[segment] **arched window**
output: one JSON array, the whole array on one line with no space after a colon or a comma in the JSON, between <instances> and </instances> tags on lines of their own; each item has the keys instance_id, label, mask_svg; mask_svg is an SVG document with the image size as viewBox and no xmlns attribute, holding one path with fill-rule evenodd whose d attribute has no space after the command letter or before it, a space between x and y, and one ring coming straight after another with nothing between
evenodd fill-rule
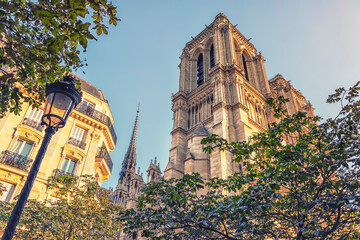
<instances>
[{"instance_id":1,"label":"arched window","mask_svg":"<svg viewBox=\"0 0 360 240\"><path fill-rule=\"evenodd\" d=\"M248 72L246 61L244 54L242 54L243 68L244 68L245 78L248 82L249 81Z\"/></svg>"},{"instance_id":2,"label":"arched window","mask_svg":"<svg viewBox=\"0 0 360 240\"><path fill-rule=\"evenodd\" d=\"M196 104L195 113L195 124L197 124L198 120L198 107Z\"/></svg>"},{"instance_id":3,"label":"arched window","mask_svg":"<svg viewBox=\"0 0 360 240\"><path fill-rule=\"evenodd\" d=\"M194 116L195 112L195 108L193 106L192 109L192 113L191 120L191 124L189 125L193 126L195 121Z\"/></svg>"},{"instance_id":4,"label":"arched window","mask_svg":"<svg viewBox=\"0 0 360 240\"><path fill-rule=\"evenodd\" d=\"M215 65L214 50L214 48L213 43L210 48L210 68L214 67Z\"/></svg>"},{"instance_id":5,"label":"arched window","mask_svg":"<svg viewBox=\"0 0 360 240\"><path fill-rule=\"evenodd\" d=\"M190 110L189 108L188 115L188 128L190 128Z\"/></svg>"},{"instance_id":6,"label":"arched window","mask_svg":"<svg viewBox=\"0 0 360 240\"><path fill-rule=\"evenodd\" d=\"M203 59L203 55L202 53L198 56L197 65L197 86L199 86L203 84L204 82L204 76Z\"/></svg>"},{"instance_id":7,"label":"arched window","mask_svg":"<svg viewBox=\"0 0 360 240\"><path fill-rule=\"evenodd\" d=\"M202 108L202 104L200 101L199 108L199 115L198 120L199 118L199 122L201 122L201 114Z\"/></svg>"}]
</instances>

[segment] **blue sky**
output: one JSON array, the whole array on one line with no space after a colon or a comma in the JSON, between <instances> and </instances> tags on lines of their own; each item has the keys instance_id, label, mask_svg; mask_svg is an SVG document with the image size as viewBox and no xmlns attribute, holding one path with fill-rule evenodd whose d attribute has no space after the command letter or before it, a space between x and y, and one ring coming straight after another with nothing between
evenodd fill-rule
<instances>
[{"instance_id":1,"label":"blue sky","mask_svg":"<svg viewBox=\"0 0 360 240\"><path fill-rule=\"evenodd\" d=\"M121 164L129 144L139 101L141 105L140 109L137 145L137 161L146 179L145 172L151 160L157 155L162 171L166 167L171 141L170 133L172 126L171 94L178 92L178 87L180 55L185 44L203 30L205 26L210 24L219 12L223 12L245 37L250 38L257 50L261 51L266 60L265 65L269 79L279 73L292 82L293 86L301 91L308 100L314 105L316 114L325 117L334 116L338 110L337 106L325 104L326 97L335 89L341 86L350 86L360 79L360 0L303 0L299 1L287 0L262 0L245 1L183 0L179 1L169 0L129 0L127 1L113 1L117 7L121 20L117 27L111 27L108 35L99 37L98 42L92 41L83 57L87 59L88 67L84 68L85 75L79 72L76 74L103 90L112 110L115 120L114 126L118 137L117 148L110 154L114 163L113 174L103 185L105 187L116 186Z\"/></svg>"}]
</instances>

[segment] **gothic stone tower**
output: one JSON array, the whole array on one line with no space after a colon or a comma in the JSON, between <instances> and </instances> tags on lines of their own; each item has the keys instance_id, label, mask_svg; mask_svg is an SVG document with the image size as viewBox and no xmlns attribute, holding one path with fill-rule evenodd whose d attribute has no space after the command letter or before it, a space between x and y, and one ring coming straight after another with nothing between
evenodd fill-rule
<instances>
[{"instance_id":1,"label":"gothic stone tower","mask_svg":"<svg viewBox=\"0 0 360 240\"><path fill-rule=\"evenodd\" d=\"M124 158L122 165L122 167L119 178L118 183L115 190L113 200L115 204L121 205L125 208L134 208L137 203L137 199L140 194L140 191L144 184L145 184L143 180L142 173L140 176L140 168L136 173L136 139L138 123L139 109L137 113L133 130L129 146Z\"/></svg>"},{"instance_id":2,"label":"gothic stone tower","mask_svg":"<svg viewBox=\"0 0 360 240\"><path fill-rule=\"evenodd\" d=\"M234 162L231 154L227 152L221 152L215 149L210 155L202 151L201 139L212 134L216 134L230 141L245 141L254 134L266 130L272 120L271 112L265 102L268 96L275 97L279 94L283 94L285 85L292 86L285 79L278 77L269 82L265 69L263 56L256 49L229 21L225 15L221 13L216 16L215 20L185 46L181 55L179 91L172 96L173 126L172 133L172 145L170 151L169 161L164 174L165 179L182 177L186 173L197 172L206 179L213 177L225 178L239 170L240 164ZM307 105L305 98L298 101L302 102L297 105L293 98L286 106L294 110L306 108L312 110L311 105ZM293 93L300 99L301 95Z\"/></svg>"}]
</instances>

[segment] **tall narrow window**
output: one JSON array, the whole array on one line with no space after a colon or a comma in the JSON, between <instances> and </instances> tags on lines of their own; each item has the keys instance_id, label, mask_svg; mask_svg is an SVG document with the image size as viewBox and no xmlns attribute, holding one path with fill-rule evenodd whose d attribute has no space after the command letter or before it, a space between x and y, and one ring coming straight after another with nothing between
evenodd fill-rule
<instances>
[{"instance_id":1,"label":"tall narrow window","mask_svg":"<svg viewBox=\"0 0 360 240\"><path fill-rule=\"evenodd\" d=\"M195 124L197 124L198 120L198 107L196 104L195 113Z\"/></svg>"},{"instance_id":2,"label":"tall narrow window","mask_svg":"<svg viewBox=\"0 0 360 240\"><path fill-rule=\"evenodd\" d=\"M85 100L82 100L82 105L81 103L80 111L85 112L87 114L91 114L93 113L95 108L95 104L92 103Z\"/></svg>"},{"instance_id":3,"label":"tall narrow window","mask_svg":"<svg viewBox=\"0 0 360 240\"><path fill-rule=\"evenodd\" d=\"M5 189L5 190L0 197L0 201L2 201L9 202L13 193L15 188L15 184L11 184L6 182L0 181L0 185L1 183Z\"/></svg>"},{"instance_id":4,"label":"tall narrow window","mask_svg":"<svg viewBox=\"0 0 360 240\"><path fill-rule=\"evenodd\" d=\"M13 152L20 155L24 157L28 157L31 151L32 147L33 144L25 141L23 140L18 139L15 143L13 147L12 153Z\"/></svg>"},{"instance_id":5,"label":"tall narrow window","mask_svg":"<svg viewBox=\"0 0 360 240\"><path fill-rule=\"evenodd\" d=\"M244 68L245 78L248 82L249 81L248 72L246 60L244 54L242 54L243 68Z\"/></svg>"},{"instance_id":6,"label":"tall narrow window","mask_svg":"<svg viewBox=\"0 0 360 240\"><path fill-rule=\"evenodd\" d=\"M73 175L75 172L76 161L74 160L70 160L72 159L65 158L63 163L62 166L61 170L63 173Z\"/></svg>"},{"instance_id":7,"label":"tall narrow window","mask_svg":"<svg viewBox=\"0 0 360 240\"><path fill-rule=\"evenodd\" d=\"M203 61L203 54L201 54L198 56L197 65L197 86L199 86L203 84L204 82L204 78Z\"/></svg>"},{"instance_id":8,"label":"tall narrow window","mask_svg":"<svg viewBox=\"0 0 360 240\"><path fill-rule=\"evenodd\" d=\"M70 138L69 139L69 143L80 148L85 149L85 141L87 133L87 130L84 129L77 126L75 126L75 127Z\"/></svg>"},{"instance_id":9,"label":"tall narrow window","mask_svg":"<svg viewBox=\"0 0 360 240\"><path fill-rule=\"evenodd\" d=\"M92 103L85 100L82 101L85 107L93 109L95 108L95 104Z\"/></svg>"},{"instance_id":10,"label":"tall narrow window","mask_svg":"<svg viewBox=\"0 0 360 240\"><path fill-rule=\"evenodd\" d=\"M188 130L190 127L190 110L189 108L188 115Z\"/></svg>"},{"instance_id":11,"label":"tall narrow window","mask_svg":"<svg viewBox=\"0 0 360 240\"><path fill-rule=\"evenodd\" d=\"M214 50L214 48L213 43L210 48L210 68L214 67L215 65Z\"/></svg>"},{"instance_id":12,"label":"tall narrow window","mask_svg":"<svg viewBox=\"0 0 360 240\"><path fill-rule=\"evenodd\" d=\"M43 110L39 109L31 109L29 113L26 118L25 118L23 123L26 125L31 127L40 131L42 130L41 122L41 118L43 114Z\"/></svg>"},{"instance_id":13,"label":"tall narrow window","mask_svg":"<svg viewBox=\"0 0 360 240\"><path fill-rule=\"evenodd\" d=\"M43 114L43 110L41 109L32 109L27 117L27 118L39 123L41 122L41 118Z\"/></svg>"},{"instance_id":14,"label":"tall narrow window","mask_svg":"<svg viewBox=\"0 0 360 240\"><path fill-rule=\"evenodd\" d=\"M192 106L192 111L191 118L192 116L191 122L191 126L194 126L195 118L194 120L195 114L194 116L195 112L195 108L193 107Z\"/></svg>"},{"instance_id":15,"label":"tall narrow window","mask_svg":"<svg viewBox=\"0 0 360 240\"><path fill-rule=\"evenodd\" d=\"M200 103L199 106L199 122L201 122L201 117L202 107L202 103Z\"/></svg>"}]
</instances>

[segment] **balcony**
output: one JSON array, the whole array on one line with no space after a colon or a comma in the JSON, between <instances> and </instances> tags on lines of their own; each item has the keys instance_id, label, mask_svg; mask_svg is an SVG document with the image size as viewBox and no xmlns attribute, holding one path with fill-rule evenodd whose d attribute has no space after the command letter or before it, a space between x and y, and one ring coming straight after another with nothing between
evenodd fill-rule
<instances>
[{"instance_id":1,"label":"balcony","mask_svg":"<svg viewBox=\"0 0 360 240\"><path fill-rule=\"evenodd\" d=\"M33 160L29 158L7 150L5 151L3 151L0 156L0 163L19 169L24 171L29 172L29 170L32 164Z\"/></svg>"},{"instance_id":2,"label":"balcony","mask_svg":"<svg viewBox=\"0 0 360 240\"><path fill-rule=\"evenodd\" d=\"M41 132L43 127L41 124L41 122L35 121L31 119L27 118L25 118L23 124L31 127L32 128L33 128Z\"/></svg>"},{"instance_id":3,"label":"balcony","mask_svg":"<svg viewBox=\"0 0 360 240\"><path fill-rule=\"evenodd\" d=\"M97 153L95 157L98 158L103 158L105 161L111 173L113 167L113 163L109 154L106 148L107 147L99 147Z\"/></svg>"},{"instance_id":4,"label":"balcony","mask_svg":"<svg viewBox=\"0 0 360 240\"><path fill-rule=\"evenodd\" d=\"M86 146L86 143L77 139L70 137L68 140L68 144L74 145L75 146L84 150Z\"/></svg>"},{"instance_id":5,"label":"balcony","mask_svg":"<svg viewBox=\"0 0 360 240\"><path fill-rule=\"evenodd\" d=\"M94 108L90 107L82 102L80 103L79 103L75 109L76 110L98 121L104 124L108 127L113 140L116 146L117 138L117 137L113 127L111 121L110 117L104 114L99 111L95 110Z\"/></svg>"},{"instance_id":6,"label":"balcony","mask_svg":"<svg viewBox=\"0 0 360 240\"><path fill-rule=\"evenodd\" d=\"M64 176L70 177L74 180L72 184L75 185L78 181L79 177L74 175L73 173L69 173L65 171L59 169L55 169L54 171L53 169L53 175L59 182L62 182L67 179L65 178L60 181L59 181L59 177Z\"/></svg>"}]
</instances>

